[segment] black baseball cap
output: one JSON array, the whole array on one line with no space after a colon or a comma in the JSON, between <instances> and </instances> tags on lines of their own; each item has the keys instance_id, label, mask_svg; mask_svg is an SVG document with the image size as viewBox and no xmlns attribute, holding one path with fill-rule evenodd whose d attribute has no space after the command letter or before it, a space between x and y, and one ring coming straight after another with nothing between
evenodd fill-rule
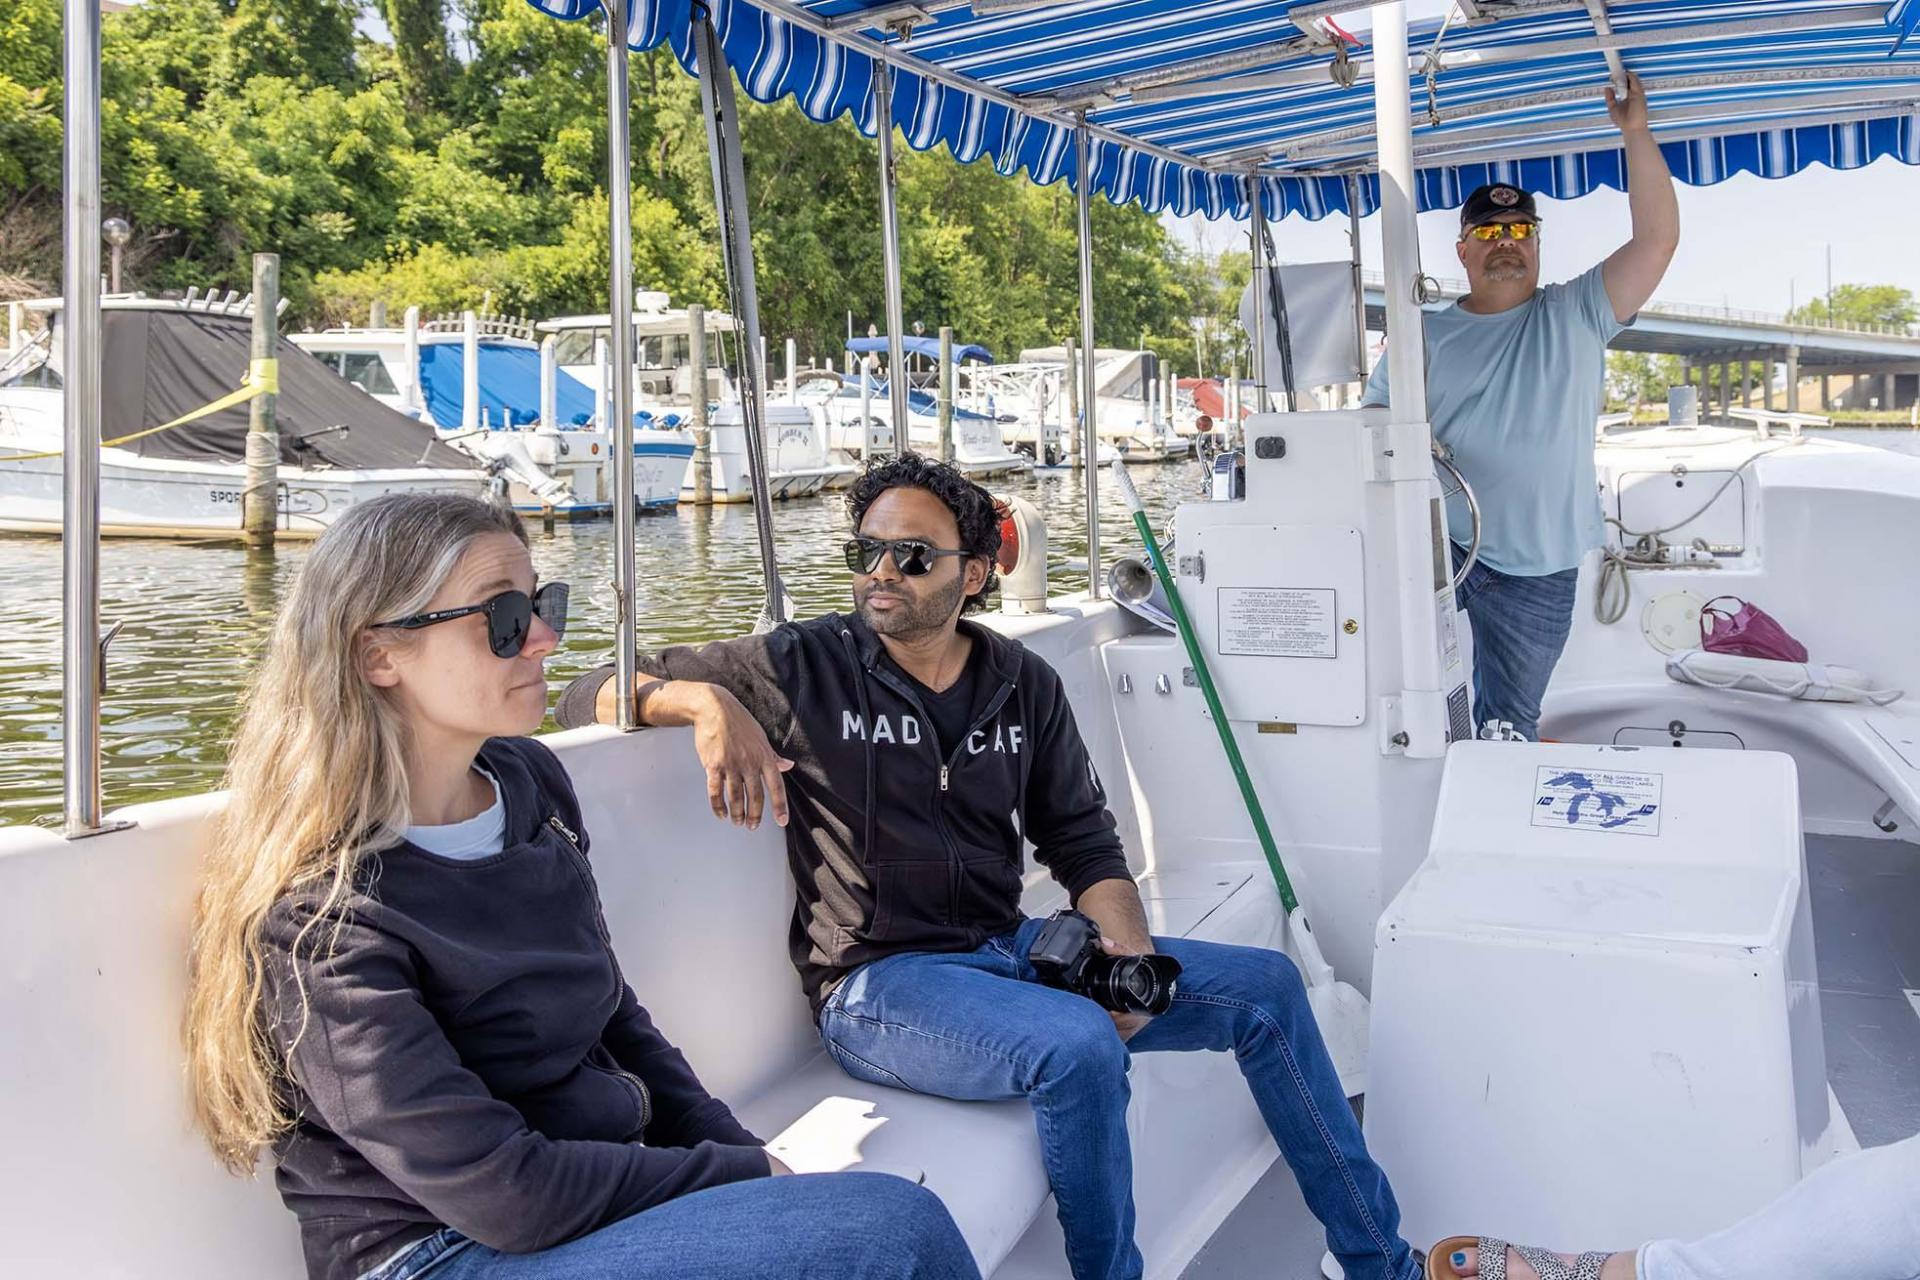
<instances>
[{"instance_id":1,"label":"black baseball cap","mask_svg":"<svg viewBox=\"0 0 1920 1280\"><path fill-rule=\"evenodd\" d=\"M1471 193L1463 205L1461 213L1461 227L1463 231L1490 221L1499 215L1517 213L1538 220L1534 195L1520 188L1506 183L1494 183L1481 186Z\"/></svg>"}]
</instances>

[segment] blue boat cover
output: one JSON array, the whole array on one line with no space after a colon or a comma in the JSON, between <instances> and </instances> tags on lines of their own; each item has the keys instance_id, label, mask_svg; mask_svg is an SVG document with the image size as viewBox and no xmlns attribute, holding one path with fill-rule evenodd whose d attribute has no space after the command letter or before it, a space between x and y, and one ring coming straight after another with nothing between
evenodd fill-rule
<instances>
[{"instance_id":1,"label":"blue boat cover","mask_svg":"<svg viewBox=\"0 0 1920 1280\"><path fill-rule=\"evenodd\" d=\"M922 336L903 337L902 344L904 354L921 356L936 361L940 356L939 339ZM850 339L846 345L846 350L858 354L886 354L888 350L888 338L883 335L878 337L865 337ZM989 350L980 345L956 343L953 349L956 362L974 361L993 364L993 358Z\"/></svg>"},{"instance_id":2,"label":"blue boat cover","mask_svg":"<svg viewBox=\"0 0 1920 1280\"><path fill-rule=\"evenodd\" d=\"M1269 217L1345 213L1352 197L1366 214L1379 202L1372 166L1372 46L1323 19L1335 6L1308 0L1068 0L986 15L923 1L910 37L860 21L869 12L893 22L912 7L897 0L704 0L742 88L762 103L790 96L807 116L825 123L847 114L870 136L875 56L894 64L892 119L916 149L944 146L963 163L985 158L1003 173L1077 184L1071 140L1077 110L1087 111L1093 190L1115 203L1210 217L1247 215L1251 171ZM1511 181L1560 200L1624 185L1625 161L1603 103L1610 51L1647 83L1657 133L1678 179L1705 186L1739 173L1782 178L1816 165L1849 170L1888 156L1917 165L1920 161L1920 0L1613 0L1602 10L1613 31L1604 51L1588 6L1523 0L1475 0L1478 18L1412 24L1407 85L1413 110L1420 207L1453 208L1482 181ZM684 67L694 71L693 0L632 0L627 39L637 51L668 43ZM559 18L586 18L600 0L528 0ZM1169 100L1154 82L1206 80Z\"/></svg>"},{"instance_id":3,"label":"blue boat cover","mask_svg":"<svg viewBox=\"0 0 1920 1280\"><path fill-rule=\"evenodd\" d=\"M479 396L483 419L496 428L538 422L540 407L540 355L537 349L483 340L478 343ZM464 419L464 346L460 343L425 343L420 346L420 383L430 419L443 429L459 428ZM592 421L596 402L591 388L563 370L557 370L556 406L560 424L583 425Z\"/></svg>"}]
</instances>

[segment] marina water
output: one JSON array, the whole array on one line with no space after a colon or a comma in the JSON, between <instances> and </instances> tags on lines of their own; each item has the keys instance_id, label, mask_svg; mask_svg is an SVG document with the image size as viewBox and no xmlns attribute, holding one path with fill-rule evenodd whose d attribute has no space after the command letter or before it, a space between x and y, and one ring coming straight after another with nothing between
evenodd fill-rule
<instances>
[{"instance_id":1,"label":"marina water","mask_svg":"<svg viewBox=\"0 0 1920 1280\"><path fill-rule=\"evenodd\" d=\"M238 544L109 539L102 546L101 612L104 628L125 624L109 652L102 716L103 782L108 808L216 788L248 675L310 543L284 542L275 555L251 557ZM0 602L13 622L13 639L0 648L0 824L57 824L61 801L61 544L54 538L0 538ZM764 599L752 511L748 506L681 507L645 516L637 523L638 633L641 651L738 635L751 628ZM554 695L577 673L608 659L612 638L610 521L563 524L544 534L536 518L529 527L540 580L567 580L573 587L567 635L547 666ZM839 549L849 530L839 494L776 505L773 517L782 577L801 617L849 607L849 577ZM1022 495L1042 509L1049 529L1052 594L1086 588L1083 480L1079 473L1051 470L989 484L992 493ZM1197 462L1133 468L1134 478L1158 527L1178 502L1201 496L1204 477ZM1102 559L1139 554L1127 512L1102 475Z\"/></svg>"}]
</instances>

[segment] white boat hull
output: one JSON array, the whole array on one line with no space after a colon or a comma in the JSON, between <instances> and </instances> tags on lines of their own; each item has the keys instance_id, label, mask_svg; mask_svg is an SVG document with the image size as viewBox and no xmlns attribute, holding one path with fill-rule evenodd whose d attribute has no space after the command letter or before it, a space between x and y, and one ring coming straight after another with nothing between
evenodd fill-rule
<instances>
[{"instance_id":1,"label":"white boat hull","mask_svg":"<svg viewBox=\"0 0 1920 1280\"><path fill-rule=\"evenodd\" d=\"M101 450L100 483L101 533L108 536L179 537L237 536L241 533L242 497L246 485L245 464L177 461L145 458L124 449ZM442 492L481 495L486 481L478 472L430 469L342 470L282 467L278 469L278 535L285 537L314 537L354 505L389 492ZM63 524L62 460L59 456L13 461L0 452L0 531L59 534Z\"/></svg>"},{"instance_id":2,"label":"white boat hull","mask_svg":"<svg viewBox=\"0 0 1920 1280\"><path fill-rule=\"evenodd\" d=\"M769 466L768 492L774 500L802 498L849 485L859 470L854 466L834 460L828 447L825 431L804 407L770 403L764 432ZM751 470L747 455L747 436L736 404L718 410L710 430L711 501L716 504L746 503L752 500ZM694 469L690 466L679 498L684 502L698 501L694 487Z\"/></svg>"}]
</instances>

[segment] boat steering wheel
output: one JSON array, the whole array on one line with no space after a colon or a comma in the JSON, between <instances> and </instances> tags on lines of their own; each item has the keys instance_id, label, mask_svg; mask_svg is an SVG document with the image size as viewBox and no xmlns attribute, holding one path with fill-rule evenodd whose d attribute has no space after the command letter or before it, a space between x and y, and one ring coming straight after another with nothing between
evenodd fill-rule
<instances>
[{"instance_id":1,"label":"boat steering wheel","mask_svg":"<svg viewBox=\"0 0 1920 1280\"><path fill-rule=\"evenodd\" d=\"M1452 449L1436 440L1433 445L1433 454L1436 464L1452 476L1453 488L1443 488L1443 499L1458 493L1464 497L1470 514L1471 537L1466 557L1450 582L1450 590L1457 592L1476 562L1481 543L1483 521L1480 507L1473 489L1452 461Z\"/></svg>"}]
</instances>

